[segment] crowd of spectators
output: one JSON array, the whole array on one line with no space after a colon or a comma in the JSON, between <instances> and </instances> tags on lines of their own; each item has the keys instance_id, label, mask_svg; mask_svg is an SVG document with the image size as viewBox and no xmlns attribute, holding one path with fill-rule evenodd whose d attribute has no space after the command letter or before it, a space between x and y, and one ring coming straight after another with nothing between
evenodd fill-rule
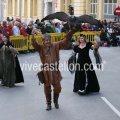
<instances>
[{"instance_id":1,"label":"crowd of spectators","mask_svg":"<svg viewBox=\"0 0 120 120\"><path fill-rule=\"evenodd\" d=\"M4 34L8 34L10 36L17 36L22 35L26 36L31 35L32 30L35 29L37 35L38 34L53 33L57 33L66 32L67 30L65 26L64 22L58 22L48 21L45 23L46 22L42 22L38 19L37 18L35 22L32 20L27 24L23 22L18 18L14 19L13 16L11 20L8 16L6 20L7 21L0 22L0 42L1 40L1 35ZM120 23L114 22L108 22L105 20L104 20L100 22L104 25L104 29L99 29L97 26L88 24L89 23L84 23L80 24L80 31L96 31L100 30L101 32L100 39L105 42L106 41L109 45L109 39L111 38L115 39L116 35L120 35Z\"/></svg>"}]
</instances>

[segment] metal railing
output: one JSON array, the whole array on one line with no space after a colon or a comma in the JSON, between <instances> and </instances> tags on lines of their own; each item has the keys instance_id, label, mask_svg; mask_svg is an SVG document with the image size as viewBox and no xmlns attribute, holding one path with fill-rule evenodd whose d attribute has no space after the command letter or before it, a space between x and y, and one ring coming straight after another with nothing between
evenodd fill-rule
<instances>
[{"instance_id":1,"label":"metal railing","mask_svg":"<svg viewBox=\"0 0 120 120\"><path fill-rule=\"evenodd\" d=\"M30 50L34 49L31 42L32 42L31 38L32 38L30 34L30 36L26 36L26 37L21 35L19 36L10 36L10 40L14 47L19 51L23 51ZM82 34L86 35L86 36L88 40L89 41L93 43L94 43L94 36L97 32L98 35L100 35L100 31L95 32L93 31L85 31L81 32L76 32L73 36L75 40L76 43L77 41L77 39L80 34ZM55 42L62 40L66 34L64 33L50 33L51 37L51 41L52 43ZM35 35L35 37L36 41L40 44L42 44L42 34L37 34L39 35Z\"/></svg>"}]
</instances>

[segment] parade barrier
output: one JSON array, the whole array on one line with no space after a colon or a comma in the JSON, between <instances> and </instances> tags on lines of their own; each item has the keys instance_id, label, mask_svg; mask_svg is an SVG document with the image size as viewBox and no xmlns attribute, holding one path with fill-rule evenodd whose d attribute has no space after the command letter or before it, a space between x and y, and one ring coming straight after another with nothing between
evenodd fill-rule
<instances>
[{"instance_id":1,"label":"parade barrier","mask_svg":"<svg viewBox=\"0 0 120 120\"><path fill-rule=\"evenodd\" d=\"M63 39L63 33L50 33L51 37L51 42L53 43L59 41ZM42 34L37 34L39 35L34 35L35 40L36 38L37 43L42 44L43 44L42 41ZM32 36L29 36L29 43L28 41L29 50L30 50L34 49L31 42L32 42L31 38L32 40Z\"/></svg>"},{"instance_id":2,"label":"parade barrier","mask_svg":"<svg viewBox=\"0 0 120 120\"><path fill-rule=\"evenodd\" d=\"M10 41L14 47L15 48L19 51L24 51L28 50L28 36L24 37L26 36L21 35L19 36L10 36Z\"/></svg>"},{"instance_id":3,"label":"parade barrier","mask_svg":"<svg viewBox=\"0 0 120 120\"><path fill-rule=\"evenodd\" d=\"M84 31L82 32L77 32L73 35L76 43L77 41L77 39L80 34L82 34L86 35L86 37L88 41L93 43L94 45L94 36L97 32L98 35L100 35L100 31Z\"/></svg>"},{"instance_id":4,"label":"parade barrier","mask_svg":"<svg viewBox=\"0 0 120 120\"><path fill-rule=\"evenodd\" d=\"M36 34L38 35L34 35L34 39L35 38L37 43L39 44L43 44L42 41L42 34ZM34 49L32 45L32 36L30 34L28 41L28 50L33 50Z\"/></svg>"},{"instance_id":5,"label":"parade barrier","mask_svg":"<svg viewBox=\"0 0 120 120\"><path fill-rule=\"evenodd\" d=\"M30 36L26 36L26 37L21 35L19 36L10 36L10 40L14 47L19 51L23 51L30 50L34 49L32 45L32 40L31 40L32 38L30 34ZM77 39L80 34L82 34L86 35L87 40L93 43L94 43L94 36L97 32L98 35L100 35L100 31L83 31L81 32L76 32L73 36L73 37L76 43L77 41ZM51 37L51 41L52 43L62 40L66 34L64 33L50 33ZM43 44L42 41L42 34L38 34L34 36L38 44Z\"/></svg>"}]
</instances>

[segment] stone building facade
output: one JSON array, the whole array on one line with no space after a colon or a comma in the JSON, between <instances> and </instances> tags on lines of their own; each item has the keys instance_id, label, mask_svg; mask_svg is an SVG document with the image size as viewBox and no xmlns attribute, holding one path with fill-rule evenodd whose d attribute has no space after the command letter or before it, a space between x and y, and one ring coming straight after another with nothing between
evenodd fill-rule
<instances>
[{"instance_id":1,"label":"stone building facade","mask_svg":"<svg viewBox=\"0 0 120 120\"><path fill-rule=\"evenodd\" d=\"M113 20L115 16L114 15L114 9L119 6L120 6L120 0L5 0L6 1L4 5L2 3L2 11L4 12L0 13L4 15L0 15L4 17L3 19L6 19L6 17L20 18L23 21L28 23L31 19L35 20L36 19L41 19L45 16L52 13L60 11L62 11L68 14L68 5L72 5L74 8L74 14L75 16L79 16L85 14L91 15L95 18L102 20L104 19ZM1 1L4 1L2 0L0 0ZM1 2L0 3L1 6Z\"/></svg>"}]
</instances>

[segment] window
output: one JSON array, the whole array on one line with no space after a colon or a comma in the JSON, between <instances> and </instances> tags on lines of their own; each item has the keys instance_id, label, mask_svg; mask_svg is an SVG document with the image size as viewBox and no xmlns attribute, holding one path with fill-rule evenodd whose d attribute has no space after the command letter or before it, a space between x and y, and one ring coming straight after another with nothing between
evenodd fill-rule
<instances>
[{"instance_id":1,"label":"window","mask_svg":"<svg viewBox=\"0 0 120 120\"><path fill-rule=\"evenodd\" d=\"M91 0L91 3L97 3L97 0Z\"/></svg>"},{"instance_id":2,"label":"window","mask_svg":"<svg viewBox=\"0 0 120 120\"><path fill-rule=\"evenodd\" d=\"M108 0L104 0L104 3L108 3Z\"/></svg>"},{"instance_id":3,"label":"window","mask_svg":"<svg viewBox=\"0 0 120 120\"><path fill-rule=\"evenodd\" d=\"M107 14L107 5L103 6L105 7L104 12L105 13Z\"/></svg>"},{"instance_id":4,"label":"window","mask_svg":"<svg viewBox=\"0 0 120 120\"><path fill-rule=\"evenodd\" d=\"M97 0L91 0L91 14L96 14L97 12Z\"/></svg>"},{"instance_id":5,"label":"window","mask_svg":"<svg viewBox=\"0 0 120 120\"><path fill-rule=\"evenodd\" d=\"M117 0L104 0L104 14L107 15L113 15L114 13L114 11L117 5Z\"/></svg>"},{"instance_id":6,"label":"window","mask_svg":"<svg viewBox=\"0 0 120 120\"><path fill-rule=\"evenodd\" d=\"M109 0L109 3L112 3L112 0Z\"/></svg>"},{"instance_id":7,"label":"window","mask_svg":"<svg viewBox=\"0 0 120 120\"><path fill-rule=\"evenodd\" d=\"M104 0L104 3L117 3L117 0Z\"/></svg>"}]
</instances>

